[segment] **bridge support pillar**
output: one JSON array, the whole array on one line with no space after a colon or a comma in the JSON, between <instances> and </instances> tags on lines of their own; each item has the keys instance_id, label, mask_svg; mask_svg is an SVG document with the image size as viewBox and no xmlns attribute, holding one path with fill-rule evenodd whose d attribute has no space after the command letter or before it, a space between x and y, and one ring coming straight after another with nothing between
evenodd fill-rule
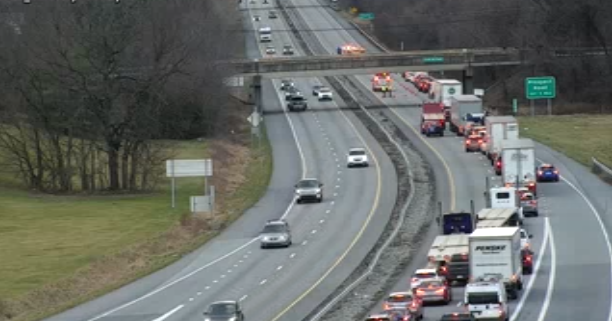
<instances>
[{"instance_id":1,"label":"bridge support pillar","mask_svg":"<svg viewBox=\"0 0 612 321\"><path fill-rule=\"evenodd\" d=\"M473 76L473 67L469 67L463 71L463 94L468 95L473 95L474 91Z\"/></svg>"},{"instance_id":2,"label":"bridge support pillar","mask_svg":"<svg viewBox=\"0 0 612 321\"><path fill-rule=\"evenodd\" d=\"M262 93L262 76L260 75L254 75L253 78L252 88L253 88L252 96L253 100L252 102L254 107L253 111L259 113L263 112L262 102L263 104Z\"/></svg>"}]
</instances>

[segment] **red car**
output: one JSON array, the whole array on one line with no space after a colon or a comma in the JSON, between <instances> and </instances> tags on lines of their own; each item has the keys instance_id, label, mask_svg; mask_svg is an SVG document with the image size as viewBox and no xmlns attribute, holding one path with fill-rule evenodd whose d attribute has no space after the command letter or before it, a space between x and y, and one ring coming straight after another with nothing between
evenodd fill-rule
<instances>
[{"instance_id":1,"label":"red car","mask_svg":"<svg viewBox=\"0 0 612 321\"><path fill-rule=\"evenodd\" d=\"M424 303L442 303L449 304L452 300L452 291L450 285L440 278L423 279L420 284L415 288L415 296L420 299Z\"/></svg>"},{"instance_id":2,"label":"red car","mask_svg":"<svg viewBox=\"0 0 612 321\"><path fill-rule=\"evenodd\" d=\"M523 274L527 275L533 273L533 256L534 252L529 249L525 248L521 250L522 262L522 266Z\"/></svg>"}]
</instances>

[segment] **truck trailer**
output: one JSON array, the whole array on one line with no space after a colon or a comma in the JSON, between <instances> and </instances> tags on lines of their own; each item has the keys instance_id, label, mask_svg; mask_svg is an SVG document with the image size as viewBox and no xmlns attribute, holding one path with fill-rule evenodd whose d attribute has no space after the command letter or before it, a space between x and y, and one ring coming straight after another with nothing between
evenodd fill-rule
<instances>
[{"instance_id":1,"label":"truck trailer","mask_svg":"<svg viewBox=\"0 0 612 321\"><path fill-rule=\"evenodd\" d=\"M518 298L518 293L523 289L522 274L521 241L520 236L519 227L500 227L498 228L477 228L469 237L469 262L471 276L469 277L473 280L484 278L499 278L504 284L509 297L512 299Z\"/></svg>"},{"instance_id":2,"label":"truck trailer","mask_svg":"<svg viewBox=\"0 0 612 321\"><path fill-rule=\"evenodd\" d=\"M504 186L509 187L527 187L536 197L537 193L536 176L535 143L530 139L516 139L512 140L506 140L502 141L501 159L502 173L502 178Z\"/></svg>"},{"instance_id":3,"label":"truck trailer","mask_svg":"<svg viewBox=\"0 0 612 321\"><path fill-rule=\"evenodd\" d=\"M467 282L469 278L469 264L468 260L469 256L469 234L453 234L451 235L441 235L436 237L428 253L428 259L430 263L435 265L440 274L444 275L450 283L457 281L462 282Z\"/></svg>"},{"instance_id":4,"label":"truck trailer","mask_svg":"<svg viewBox=\"0 0 612 321\"><path fill-rule=\"evenodd\" d=\"M501 151L501 142L504 140L519 139L519 132L518 123L515 117L509 116L490 116L485 118L486 134L486 149L485 153L491 162L492 165Z\"/></svg>"},{"instance_id":5,"label":"truck trailer","mask_svg":"<svg viewBox=\"0 0 612 321\"><path fill-rule=\"evenodd\" d=\"M483 107L481 99L473 95L458 95L451 98L451 107L450 114L451 112L450 130L460 136L464 136L470 124L474 124L475 119L471 118L473 114L479 115L483 115Z\"/></svg>"}]
</instances>

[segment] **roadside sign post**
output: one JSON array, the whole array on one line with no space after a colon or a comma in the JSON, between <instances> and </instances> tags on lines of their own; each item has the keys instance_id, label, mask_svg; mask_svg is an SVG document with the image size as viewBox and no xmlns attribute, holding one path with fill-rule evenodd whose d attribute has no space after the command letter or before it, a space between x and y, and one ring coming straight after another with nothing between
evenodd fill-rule
<instances>
[{"instance_id":1,"label":"roadside sign post","mask_svg":"<svg viewBox=\"0 0 612 321\"><path fill-rule=\"evenodd\" d=\"M556 98L556 78L551 76L545 76L543 77L530 77L525 79L525 90L526 98L530 100L531 110L531 115L534 116L535 114L535 100L540 99L547 99L547 109L548 115L552 115L552 99Z\"/></svg>"},{"instance_id":2,"label":"roadside sign post","mask_svg":"<svg viewBox=\"0 0 612 321\"><path fill-rule=\"evenodd\" d=\"M518 112L518 101L515 97L512 101L512 105L513 111L514 116L516 116Z\"/></svg>"},{"instance_id":3,"label":"roadside sign post","mask_svg":"<svg viewBox=\"0 0 612 321\"><path fill-rule=\"evenodd\" d=\"M260 126L259 126L263 119L262 118L259 112L255 110L247 119L252 126L251 127L252 143L253 141L254 144L255 140L253 136L257 136L257 146L258 148L261 144L261 137Z\"/></svg>"},{"instance_id":4,"label":"roadside sign post","mask_svg":"<svg viewBox=\"0 0 612 321\"><path fill-rule=\"evenodd\" d=\"M207 197L209 188L208 184L208 177L212 177L213 173L212 159L182 160L170 159L172 160L166 160L166 176L171 178L171 204L172 208L176 208L176 178L187 177L205 177L205 185L204 196ZM194 204L198 200L194 199L190 203ZM214 186L209 187L214 190Z\"/></svg>"}]
</instances>

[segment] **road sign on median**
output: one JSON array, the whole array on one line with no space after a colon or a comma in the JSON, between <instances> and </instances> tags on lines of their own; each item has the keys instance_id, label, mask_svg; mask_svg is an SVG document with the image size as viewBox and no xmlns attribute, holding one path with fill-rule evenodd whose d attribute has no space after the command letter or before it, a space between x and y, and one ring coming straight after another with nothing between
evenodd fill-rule
<instances>
[{"instance_id":1,"label":"road sign on median","mask_svg":"<svg viewBox=\"0 0 612 321\"><path fill-rule=\"evenodd\" d=\"M364 20L374 20L375 16L374 13L360 13L358 16L359 19Z\"/></svg>"},{"instance_id":2,"label":"road sign on median","mask_svg":"<svg viewBox=\"0 0 612 321\"><path fill-rule=\"evenodd\" d=\"M555 77L548 76L546 77L533 77L525 79L525 86L526 98L531 100L536 99L552 99L556 97L556 81Z\"/></svg>"},{"instance_id":3,"label":"road sign on median","mask_svg":"<svg viewBox=\"0 0 612 321\"><path fill-rule=\"evenodd\" d=\"M444 61L444 57L425 57L424 59L423 57L423 62L426 63L443 63Z\"/></svg>"}]
</instances>

